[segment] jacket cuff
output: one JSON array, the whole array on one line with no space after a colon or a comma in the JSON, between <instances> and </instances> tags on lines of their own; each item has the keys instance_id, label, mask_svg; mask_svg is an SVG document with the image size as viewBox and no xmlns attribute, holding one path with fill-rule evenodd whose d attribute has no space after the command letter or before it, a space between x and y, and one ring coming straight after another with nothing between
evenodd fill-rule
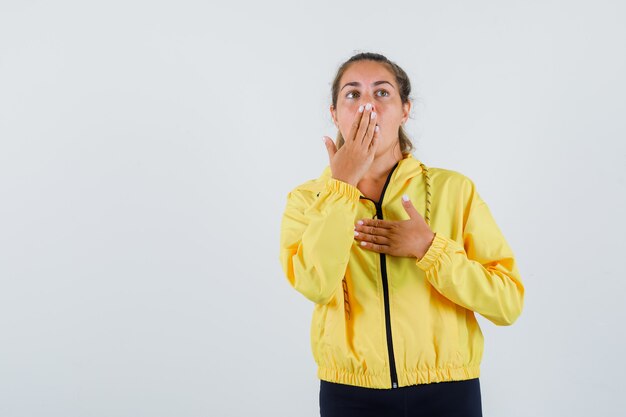
<instances>
[{"instance_id":1,"label":"jacket cuff","mask_svg":"<svg viewBox=\"0 0 626 417\"><path fill-rule=\"evenodd\" d=\"M352 201L358 202L361 194L359 189L351 184L333 178L329 178L326 184L326 188L329 192L334 193L338 193L347 197Z\"/></svg>"},{"instance_id":2,"label":"jacket cuff","mask_svg":"<svg viewBox=\"0 0 626 417\"><path fill-rule=\"evenodd\" d=\"M443 236L438 233L435 233L435 236L430 246L427 251L422 258L416 261L417 266L424 271L426 271L432 267L432 266L443 253L449 241Z\"/></svg>"}]
</instances>

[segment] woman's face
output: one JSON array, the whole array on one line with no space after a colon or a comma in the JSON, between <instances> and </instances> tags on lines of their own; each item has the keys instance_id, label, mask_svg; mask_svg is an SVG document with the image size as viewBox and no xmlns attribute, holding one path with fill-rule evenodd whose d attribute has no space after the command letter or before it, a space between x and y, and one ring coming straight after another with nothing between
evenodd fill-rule
<instances>
[{"instance_id":1,"label":"woman's face","mask_svg":"<svg viewBox=\"0 0 626 417\"><path fill-rule=\"evenodd\" d=\"M366 60L355 62L349 66L340 79L340 90L338 94L336 108L330 107L331 114L335 123L345 140L349 139L350 130L356 116L359 106L371 103L377 115L375 119L380 128L379 135L380 141L376 156L382 155L393 150L393 147L399 144L398 133L400 125L408 119L411 103L402 103L394 75L387 68L384 64L375 61Z\"/></svg>"}]
</instances>

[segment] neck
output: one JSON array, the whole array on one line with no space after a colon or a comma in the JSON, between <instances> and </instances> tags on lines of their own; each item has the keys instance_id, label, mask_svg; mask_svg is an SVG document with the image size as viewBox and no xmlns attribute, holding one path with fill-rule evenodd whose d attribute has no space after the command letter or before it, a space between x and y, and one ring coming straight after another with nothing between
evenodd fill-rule
<instances>
[{"instance_id":1,"label":"neck","mask_svg":"<svg viewBox=\"0 0 626 417\"><path fill-rule=\"evenodd\" d=\"M386 180L390 172L398 161L404 158L401 151L398 146L394 146L392 151L386 153L375 158L372 163L367 173L363 176L362 180L369 182L380 182Z\"/></svg>"}]
</instances>

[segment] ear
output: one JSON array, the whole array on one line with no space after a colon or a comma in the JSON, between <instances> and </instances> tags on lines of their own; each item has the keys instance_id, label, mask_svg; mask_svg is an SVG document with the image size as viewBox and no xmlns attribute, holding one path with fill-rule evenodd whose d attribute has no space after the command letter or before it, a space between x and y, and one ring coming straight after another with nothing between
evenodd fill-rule
<instances>
[{"instance_id":1,"label":"ear","mask_svg":"<svg viewBox=\"0 0 626 417\"><path fill-rule=\"evenodd\" d=\"M330 110L331 116L336 127L338 128L338 122L336 116L336 111L333 105L331 103L330 108Z\"/></svg>"},{"instance_id":2,"label":"ear","mask_svg":"<svg viewBox=\"0 0 626 417\"><path fill-rule=\"evenodd\" d=\"M409 102L403 104L403 113L402 124L406 123L409 117L412 105L411 101L407 101Z\"/></svg>"}]
</instances>

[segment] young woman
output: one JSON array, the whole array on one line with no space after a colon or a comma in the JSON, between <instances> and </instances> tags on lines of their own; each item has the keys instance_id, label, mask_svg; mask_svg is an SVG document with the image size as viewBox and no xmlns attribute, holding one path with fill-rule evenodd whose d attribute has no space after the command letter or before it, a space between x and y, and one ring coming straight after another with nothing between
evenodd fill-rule
<instances>
[{"instance_id":1,"label":"young woman","mask_svg":"<svg viewBox=\"0 0 626 417\"><path fill-rule=\"evenodd\" d=\"M315 304L311 326L311 345L320 380L320 416L456 416L482 416L479 378L484 339L474 313L478 313L497 325L511 325L523 309L524 289L513 253L472 181L457 171L427 166L411 154L413 147L402 126L411 114L410 83L405 71L382 55L362 52L340 66L332 86L331 116L338 129L336 143L324 136L330 163L318 178L299 185L289 192L281 226L280 259L289 284Z\"/></svg>"}]
</instances>

